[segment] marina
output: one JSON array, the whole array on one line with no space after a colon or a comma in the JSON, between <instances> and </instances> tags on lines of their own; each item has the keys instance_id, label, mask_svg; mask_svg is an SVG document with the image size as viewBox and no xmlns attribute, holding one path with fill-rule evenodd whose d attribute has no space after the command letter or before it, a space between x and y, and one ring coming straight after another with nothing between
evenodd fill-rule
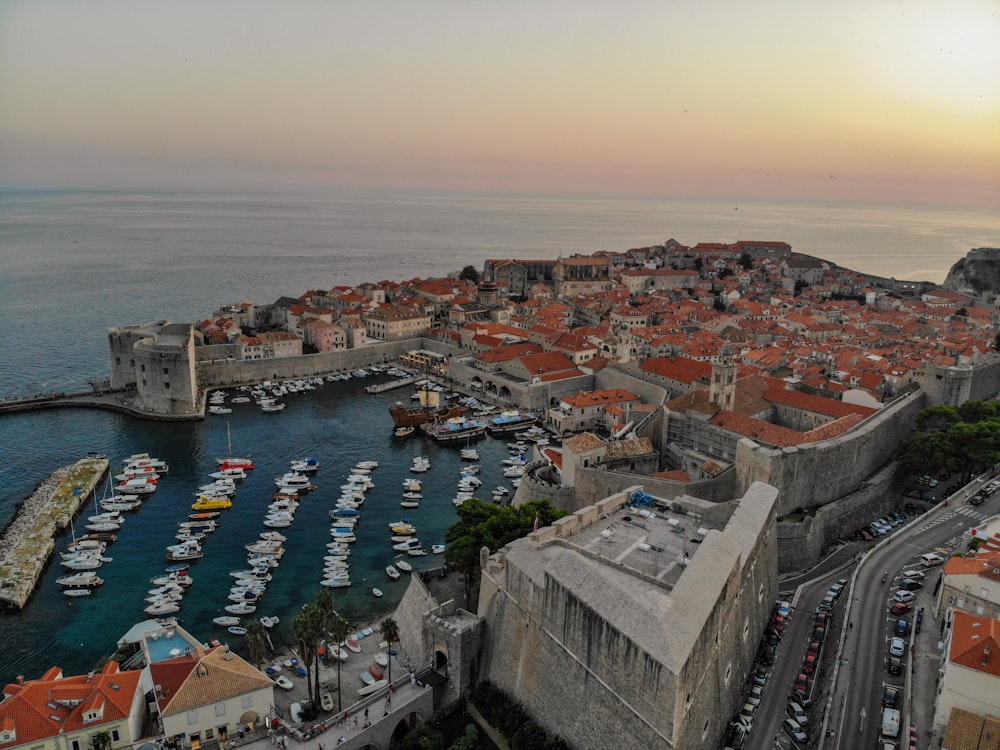
<instances>
[{"instance_id":1,"label":"marina","mask_svg":"<svg viewBox=\"0 0 1000 750\"><path fill-rule=\"evenodd\" d=\"M290 629L294 614L329 581L339 610L353 623L372 622L392 611L405 590L410 574L391 580L385 566L407 562L416 575L441 568L446 529L457 519L451 500L460 470L469 464L460 455L465 444L439 444L418 432L403 439L393 437L394 426L387 408L395 401L394 393L368 394L364 386L393 376L377 375L325 383L312 391L287 397L288 408L281 414L262 415L253 403L235 404L232 414L195 423L158 423L126 419L101 411L82 411L40 412L30 418L44 427L29 438L51 440L17 470L31 474L45 465L60 466L69 450L79 456L99 448L117 472L125 458L141 450L161 458L170 467L148 499L127 517L106 554L114 558L99 569L102 586L62 588L54 580L71 572L52 563L41 570L38 586L22 611L4 616L3 625L10 634L11 649L0 655L0 674L38 673L57 661L63 668L86 672L109 650L100 633L115 631L123 617L144 618L144 608L159 603L164 610L177 603L176 615L191 632L219 635L238 651L245 652L245 638L227 629L247 627L252 617L275 618L269 634L276 647L295 642ZM319 464L309 481L317 489L299 497L291 525L274 530L264 526L276 487L273 481L306 455ZM236 485L228 509L190 511L194 494L237 455L253 466ZM477 442L484 500L491 502L490 488L505 484L502 460L510 455L506 441L485 437ZM339 554L329 548L333 519L359 519L347 531L354 535L347 578L326 574L325 556ZM197 595L164 596L159 602L145 602L153 578L167 574L166 567L185 564ZM254 604L229 601L234 579L229 573L251 568L248 553L270 579ZM187 521L189 532L211 520L218 525L185 553L191 558L166 561L166 547L184 543L174 537ZM266 553L249 553L245 546L269 530L285 535L280 565L264 569ZM388 524L407 516L420 535L416 543L395 551ZM403 491L420 492L419 506L400 510ZM79 511L82 518L101 512L94 495ZM70 533L55 540L58 552L69 546ZM61 443L51 435L68 435ZM366 480L375 486L361 491ZM227 605L244 611L226 612Z\"/></svg>"}]
</instances>

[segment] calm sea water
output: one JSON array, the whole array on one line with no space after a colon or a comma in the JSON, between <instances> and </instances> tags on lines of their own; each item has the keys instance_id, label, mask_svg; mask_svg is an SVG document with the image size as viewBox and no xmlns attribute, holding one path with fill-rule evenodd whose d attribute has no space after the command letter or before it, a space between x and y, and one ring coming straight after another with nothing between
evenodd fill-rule
<instances>
[{"instance_id":1,"label":"calm sea water","mask_svg":"<svg viewBox=\"0 0 1000 750\"><path fill-rule=\"evenodd\" d=\"M203 193L0 193L0 396L79 389L108 374L106 331L112 326L163 319L194 321L240 299L264 303L310 290L374 280L440 276L491 258L541 258L652 245L673 238L685 243L755 239L785 240L798 250L873 274L936 281L973 246L1000 246L1000 219L995 212L924 207L741 203L404 193L369 190L259 194ZM290 397L288 410L269 416L248 408L229 417L234 448L261 461L193 572L196 582L184 605L183 622L202 638L213 636L212 618L225 603L229 569L240 567L243 546L257 536L272 481L292 459L314 454L322 459L318 493L306 501L288 535L290 551L270 587L262 611L290 618L317 591L328 508L355 460L380 460L355 559L355 586L337 597L345 614L360 622L399 599L403 583L390 584L383 571L391 556L384 524L403 514L398 505L401 483L413 454L426 451L434 461L423 506L413 515L426 542L439 541L455 516L451 503L459 468L457 449L392 439L387 406L403 394L366 395L360 382L329 384L308 395ZM50 566L34 598L20 615L0 615L5 648L0 650L0 679L37 675L55 663L70 671L87 670L137 618L148 579L163 569L163 550L226 443L226 418L181 425L153 423L105 413L65 410L0 418L0 525L6 524L19 501L53 470L97 449L115 460L142 450L167 459L172 468L161 490L128 522L101 573L108 583L89 600L65 600L56 589L57 566ZM481 443L486 487L499 485L503 446L489 439ZM383 601L370 596L372 584L387 591Z\"/></svg>"}]
</instances>

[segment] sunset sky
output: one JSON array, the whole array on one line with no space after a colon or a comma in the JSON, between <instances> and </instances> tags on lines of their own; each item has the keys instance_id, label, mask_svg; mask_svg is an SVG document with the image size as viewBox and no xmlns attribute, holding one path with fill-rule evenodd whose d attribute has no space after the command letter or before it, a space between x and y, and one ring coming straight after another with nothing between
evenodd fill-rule
<instances>
[{"instance_id":1,"label":"sunset sky","mask_svg":"<svg viewBox=\"0 0 1000 750\"><path fill-rule=\"evenodd\" d=\"M6 0L0 4L0 183L10 186L264 188L291 185L355 185L577 194L864 200L1000 205L1000 4L994 0L840 0L832 4L777 0L475 2L361 0L278 1Z\"/></svg>"}]
</instances>

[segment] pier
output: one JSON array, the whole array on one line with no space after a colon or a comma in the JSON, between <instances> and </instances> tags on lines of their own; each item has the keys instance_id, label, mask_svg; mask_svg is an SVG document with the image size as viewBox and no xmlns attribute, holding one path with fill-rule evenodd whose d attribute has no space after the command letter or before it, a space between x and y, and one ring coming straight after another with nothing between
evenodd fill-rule
<instances>
[{"instance_id":1,"label":"pier","mask_svg":"<svg viewBox=\"0 0 1000 750\"><path fill-rule=\"evenodd\" d=\"M409 377L391 381L386 383L378 384L374 384L366 387L365 391L370 394L376 394L403 387L417 383L418 377Z\"/></svg>"},{"instance_id":2,"label":"pier","mask_svg":"<svg viewBox=\"0 0 1000 750\"><path fill-rule=\"evenodd\" d=\"M20 504L14 517L0 536L0 609L21 610L29 599L45 566L55 547L54 535L68 527L72 518L88 500L108 469L109 463L106 458L89 457L69 466L58 469L40 483L31 495Z\"/></svg>"}]
</instances>

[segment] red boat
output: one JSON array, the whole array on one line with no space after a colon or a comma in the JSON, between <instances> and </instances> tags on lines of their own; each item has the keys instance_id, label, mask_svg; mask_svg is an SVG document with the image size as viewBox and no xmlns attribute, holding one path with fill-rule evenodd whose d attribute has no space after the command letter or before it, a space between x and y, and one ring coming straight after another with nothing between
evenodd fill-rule
<instances>
[{"instance_id":1,"label":"red boat","mask_svg":"<svg viewBox=\"0 0 1000 750\"><path fill-rule=\"evenodd\" d=\"M370 674L377 680L381 680L383 677L383 672L380 666L373 663L368 668Z\"/></svg>"}]
</instances>

